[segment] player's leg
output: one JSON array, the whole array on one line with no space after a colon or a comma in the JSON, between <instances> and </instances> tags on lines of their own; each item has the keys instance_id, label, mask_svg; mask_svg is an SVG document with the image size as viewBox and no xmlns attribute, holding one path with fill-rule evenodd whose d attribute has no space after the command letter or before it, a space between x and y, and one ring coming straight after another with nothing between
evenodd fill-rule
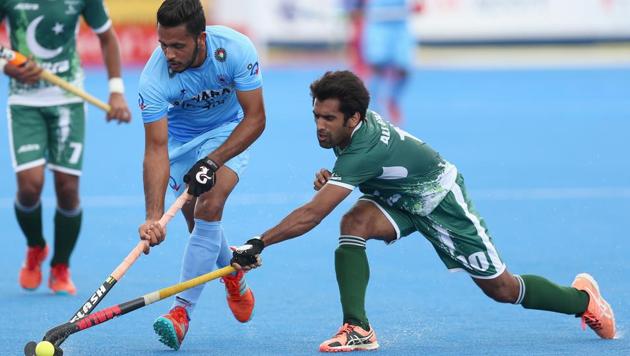
<instances>
[{"instance_id":1,"label":"player's leg","mask_svg":"<svg viewBox=\"0 0 630 356\"><path fill-rule=\"evenodd\" d=\"M23 289L34 290L39 286L42 280L41 265L49 251L43 236L42 223L42 210L40 198L44 182L44 175L45 153L47 146L47 137L45 121L38 108L10 105L8 109L9 138L13 167L16 172L17 184L17 192L14 206L17 221L27 241L27 252L25 261L19 273L19 282Z\"/></svg>"},{"instance_id":2,"label":"player's leg","mask_svg":"<svg viewBox=\"0 0 630 356\"><path fill-rule=\"evenodd\" d=\"M365 25L365 36L363 37L362 50L365 61L370 69L370 75L368 83L369 91L372 98L371 105L372 109L384 115L387 115L383 110L386 104L385 99L388 83L387 77L388 63L390 56L389 52L392 45L389 41L389 30L386 25L367 22ZM386 120L391 120L387 116Z\"/></svg>"},{"instance_id":3,"label":"player's leg","mask_svg":"<svg viewBox=\"0 0 630 356\"><path fill-rule=\"evenodd\" d=\"M389 116L392 122L396 124L402 124L403 120L403 115L401 107L401 101L405 87L407 86L410 70L412 67L412 57L415 44L411 33L406 23L401 23L392 29L391 36L391 42L393 47L391 51L390 67L391 87L387 100L387 107Z\"/></svg>"},{"instance_id":4,"label":"player's leg","mask_svg":"<svg viewBox=\"0 0 630 356\"><path fill-rule=\"evenodd\" d=\"M335 267L343 313L343 324L335 336L323 342L320 346L320 351L326 352L347 351L379 348L375 333L368 320L365 309L365 296L370 274L366 250L366 240L371 239L382 240L389 243L395 240L401 236L401 229L406 234L412 231L410 222L404 215L382 206L375 197L364 196L342 217L339 245L335 252Z\"/></svg>"},{"instance_id":5,"label":"player's leg","mask_svg":"<svg viewBox=\"0 0 630 356\"><path fill-rule=\"evenodd\" d=\"M591 283L587 278L577 280L572 287L560 286L542 277L534 275L513 275L507 271L489 235L486 225L474 209L466 193L463 179L460 174L451 191L430 215L429 219L424 219L424 233L436 248L436 250L447 266L452 269L462 269L468 272L484 293L498 302L520 304L525 308L550 311L572 315L581 315L587 313L587 317L608 325L595 330L601 337L608 338L614 337L614 318L610 308L600 295L595 282ZM600 304L605 304L604 311L594 310L588 314L591 309ZM589 303L589 296L599 301L602 303ZM609 311L609 318L602 314Z\"/></svg>"},{"instance_id":6,"label":"player's leg","mask_svg":"<svg viewBox=\"0 0 630 356\"><path fill-rule=\"evenodd\" d=\"M224 235L221 223L224 204L237 183L239 175L243 172L248 160L248 153L245 152L229 161L217 171L217 182L213 189L196 199L195 204L187 204L183 210L190 232L190 237L183 257L180 280L186 280L211 271L221 261L227 265L225 256L232 255ZM211 131L187 144L181 145L173 141L169 142L169 152L179 152L177 157L171 156L171 178L170 187L179 195L185 188L181 178L196 161L218 147L229 135L236 124L229 124ZM154 324L154 328L161 341L171 348L178 349L188 329L188 322L203 290L204 284L183 292L177 295L170 312L157 319ZM245 283L242 273L236 276L224 278L228 294L228 304L239 321L247 321L251 316L254 304L253 295ZM240 289L241 284L245 289ZM245 296L240 295L243 291Z\"/></svg>"},{"instance_id":7,"label":"player's leg","mask_svg":"<svg viewBox=\"0 0 630 356\"><path fill-rule=\"evenodd\" d=\"M85 115L86 105L82 103L75 103L43 108L42 110L46 117L49 135L49 159L48 166L54 173L54 183L57 201L57 207L54 218L55 228L54 254L51 263L51 271L49 279L49 286L54 293L61 294L76 294L76 289L71 279L69 270L70 258L78 239L82 220L82 211L79 198L79 178L81 174L85 132Z\"/></svg>"}]
</instances>

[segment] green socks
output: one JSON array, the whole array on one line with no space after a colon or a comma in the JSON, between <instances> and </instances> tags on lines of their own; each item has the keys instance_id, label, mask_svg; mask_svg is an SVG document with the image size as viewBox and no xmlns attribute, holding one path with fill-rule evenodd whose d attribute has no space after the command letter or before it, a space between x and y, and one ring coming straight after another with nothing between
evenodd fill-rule
<instances>
[{"instance_id":1,"label":"green socks","mask_svg":"<svg viewBox=\"0 0 630 356\"><path fill-rule=\"evenodd\" d=\"M343 235L340 238L340 245L335 252L335 268L339 289L344 318L343 322L359 326L366 330L370 329L365 310L365 296L369 278L369 267L365 247L365 240L359 237Z\"/></svg>"},{"instance_id":2,"label":"green socks","mask_svg":"<svg viewBox=\"0 0 630 356\"><path fill-rule=\"evenodd\" d=\"M52 265L61 264L69 265L70 256L76 244L79 234L82 218L82 211L80 207L76 208L76 209L69 211L57 208L54 219L55 229L55 233L54 254L50 264Z\"/></svg>"},{"instance_id":3,"label":"green socks","mask_svg":"<svg viewBox=\"0 0 630 356\"><path fill-rule=\"evenodd\" d=\"M27 245L31 247L39 246L43 248L46 244L42 230L42 211L41 202L37 202L36 206L30 207L23 207L16 199L14 206L16 217L19 225L27 240Z\"/></svg>"},{"instance_id":4,"label":"green socks","mask_svg":"<svg viewBox=\"0 0 630 356\"><path fill-rule=\"evenodd\" d=\"M560 313L580 315L586 310L589 300L588 293L575 289L576 288L559 286L542 277L531 275L521 275L525 290L525 294L521 304L524 308L551 311Z\"/></svg>"}]
</instances>

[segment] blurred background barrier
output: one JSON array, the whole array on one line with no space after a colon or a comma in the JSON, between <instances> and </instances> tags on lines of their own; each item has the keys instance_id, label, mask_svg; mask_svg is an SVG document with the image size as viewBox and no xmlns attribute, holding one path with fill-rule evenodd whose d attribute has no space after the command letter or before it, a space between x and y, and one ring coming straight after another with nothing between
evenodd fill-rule
<instances>
[{"instance_id":1,"label":"blurred background barrier","mask_svg":"<svg viewBox=\"0 0 630 356\"><path fill-rule=\"evenodd\" d=\"M582 46L606 43L630 43L630 0L410 0L410 9L415 4L422 4L422 12L411 14L410 26L417 42L427 48L465 46L578 45ZM343 56L343 49L349 38L350 27L343 9L343 0L202 0L207 11L208 23L225 24L244 32L254 40L264 58L270 50L294 51L301 50ZM156 47L155 14L161 0L105 0L120 40L122 55L125 65L142 66ZM89 65L102 63L97 39L83 24L79 35L79 46L83 63ZM0 30L0 41L7 44L5 27ZM426 59L430 61L434 53L429 52Z\"/></svg>"}]
</instances>

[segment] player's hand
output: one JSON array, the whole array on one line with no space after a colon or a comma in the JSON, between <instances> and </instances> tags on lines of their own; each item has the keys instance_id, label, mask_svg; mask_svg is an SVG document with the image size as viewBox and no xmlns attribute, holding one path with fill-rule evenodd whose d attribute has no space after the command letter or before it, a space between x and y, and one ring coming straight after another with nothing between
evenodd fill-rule
<instances>
[{"instance_id":1,"label":"player's hand","mask_svg":"<svg viewBox=\"0 0 630 356\"><path fill-rule=\"evenodd\" d=\"M147 220L138 228L140 239L148 241L150 246L152 247L157 245L164 241L166 237L166 228L160 224L157 220ZM145 255L149 253L149 248L147 247L144 251Z\"/></svg>"},{"instance_id":2,"label":"player's hand","mask_svg":"<svg viewBox=\"0 0 630 356\"><path fill-rule=\"evenodd\" d=\"M106 119L109 123L109 121L116 120L120 123L127 123L131 121L131 114L123 94L119 93L111 93L109 99L109 103L111 110L107 114Z\"/></svg>"},{"instance_id":3,"label":"player's hand","mask_svg":"<svg viewBox=\"0 0 630 356\"><path fill-rule=\"evenodd\" d=\"M216 181L216 172L218 168L217 164L208 158L203 158L196 162L183 178L184 183L188 184L188 193L196 197L210 190L214 185Z\"/></svg>"},{"instance_id":4,"label":"player's hand","mask_svg":"<svg viewBox=\"0 0 630 356\"><path fill-rule=\"evenodd\" d=\"M235 269L239 270L241 269L247 271L261 266L262 262L260 254L264 248L264 243L259 236L258 236L247 241L244 245L237 247L233 252L233 256L231 260L231 264Z\"/></svg>"},{"instance_id":5,"label":"player's hand","mask_svg":"<svg viewBox=\"0 0 630 356\"><path fill-rule=\"evenodd\" d=\"M33 84L37 83L40 79L42 68L38 66L36 62L29 58L30 59L21 66L17 66L9 64L5 65L5 73L9 76L23 83L28 84Z\"/></svg>"},{"instance_id":6,"label":"player's hand","mask_svg":"<svg viewBox=\"0 0 630 356\"><path fill-rule=\"evenodd\" d=\"M331 175L331 172L325 169L321 169L320 171L316 172L316 176L314 182L314 190L319 191L326 183L329 179Z\"/></svg>"}]
</instances>

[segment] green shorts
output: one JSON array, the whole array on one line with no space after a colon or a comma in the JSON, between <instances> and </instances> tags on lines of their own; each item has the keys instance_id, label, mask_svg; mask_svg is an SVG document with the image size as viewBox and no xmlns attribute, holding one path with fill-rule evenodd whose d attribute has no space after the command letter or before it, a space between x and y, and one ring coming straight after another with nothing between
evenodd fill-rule
<instances>
[{"instance_id":1,"label":"green shorts","mask_svg":"<svg viewBox=\"0 0 630 356\"><path fill-rule=\"evenodd\" d=\"M453 271L464 270L474 277L484 279L492 279L503 273L506 267L500 258L489 234L484 221L475 211L465 189L463 177L459 174L451 190L437 207L427 216L415 215L399 209L394 208L381 201L376 196L368 195L361 196L360 200L366 200L376 204L393 225L397 234L397 239L418 231L428 239L448 269Z\"/></svg>"},{"instance_id":2,"label":"green shorts","mask_svg":"<svg viewBox=\"0 0 630 356\"><path fill-rule=\"evenodd\" d=\"M9 130L9 136L13 168L17 172L48 163L47 164L50 169L74 175L81 175L82 162L85 134L85 103L73 103L58 106L38 107L15 105L10 105L8 112Z\"/></svg>"}]
</instances>

